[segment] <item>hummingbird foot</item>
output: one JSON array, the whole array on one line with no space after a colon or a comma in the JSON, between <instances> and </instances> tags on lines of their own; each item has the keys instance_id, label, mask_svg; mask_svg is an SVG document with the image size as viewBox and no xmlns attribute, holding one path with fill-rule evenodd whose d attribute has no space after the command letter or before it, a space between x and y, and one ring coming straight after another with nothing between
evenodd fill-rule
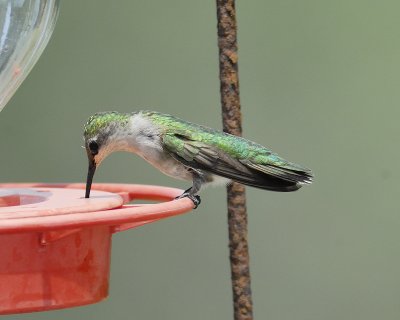
<instances>
[{"instance_id":1,"label":"hummingbird foot","mask_svg":"<svg viewBox=\"0 0 400 320\"><path fill-rule=\"evenodd\" d=\"M179 199L187 197L188 198L192 201L194 205L194 209L196 209L199 205L201 203L201 199L199 195L196 194L200 191L201 186L203 182L203 177L197 170L190 168L187 170L192 173L193 177L193 185L189 188L184 191L181 195L175 198L175 199Z\"/></svg>"},{"instance_id":2,"label":"hummingbird foot","mask_svg":"<svg viewBox=\"0 0 400 320\"><path fill-rule=\"evenodd\" d=\"M187 192L184 192L183 194L175 198L176 199L188 198L193 202L194 206L193 210L194 209L196 209L199 205L201 203L201 199L199 195L193 195Z\"/></svg>"}]
</instances>

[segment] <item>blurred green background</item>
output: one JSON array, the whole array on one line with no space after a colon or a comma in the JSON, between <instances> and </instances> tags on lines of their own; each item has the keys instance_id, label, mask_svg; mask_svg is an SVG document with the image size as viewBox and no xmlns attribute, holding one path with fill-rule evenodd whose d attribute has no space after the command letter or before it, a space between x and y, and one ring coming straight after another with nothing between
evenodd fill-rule
<instances>
[{"instance_id":1,"label":"blurred green background","mask_svg":"<svg viewBox=\"0 0 400 320\"><path fill-rule=\"evenodd\" d=\"M286 158L312 168L316 175L316 183L293 194L272 193L248 188L249 237L255 318L277 320L400 319L400 256L399 173L397 169L399 158L400 44L399 1L342 0L332 1L238 1L240 83L245 136L269 147ZM60 16L52 39L36 66L0 116L1 182L84 182L88 162L82 146L82 127L89 115L100 110L131 111L141 109L153 109L217 128L221 127L219 92L215 1L127 1L86 0L62 2ZM230 272L228 258L225 189L206 189L202 194L203 203L196 212L122 233L113 237L110 297L102 303L73 309L4 317L8 319L232 319ZM109 157L97 172L95 181L155 184L185 188L189 185L164 176L138 157L121 153Z\"/></svg>"}]
</instances>

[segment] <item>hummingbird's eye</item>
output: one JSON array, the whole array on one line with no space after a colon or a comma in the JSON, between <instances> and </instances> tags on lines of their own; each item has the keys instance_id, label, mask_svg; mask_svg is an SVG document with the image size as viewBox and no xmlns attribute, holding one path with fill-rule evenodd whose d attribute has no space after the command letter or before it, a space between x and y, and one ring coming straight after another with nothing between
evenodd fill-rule
<instances>
[{"instance_id":1,"label":"hummingbird's eye","mask_svg":"<svg viewBox=\"0 0 400 320\"><path fill-rule=\"evenodd\" d=\"M96 141L92 140L93 141L90 141L88 146L90 150L92 155L97 155L98 153L99 146L98 145Z\"/></svg>"}]
</instances>

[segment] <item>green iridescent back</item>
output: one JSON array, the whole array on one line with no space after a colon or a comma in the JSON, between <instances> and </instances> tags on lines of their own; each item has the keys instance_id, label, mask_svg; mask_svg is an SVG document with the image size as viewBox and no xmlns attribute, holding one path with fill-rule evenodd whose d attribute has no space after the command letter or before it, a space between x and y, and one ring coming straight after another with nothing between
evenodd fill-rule
<instances>
[{"instance_id":1,"label":"green iridescent back","mask_svg":"<svg viewBox=\"0 0 400 320\"><path fill-rule=\"evenodd\" d=\"M203 142L208 145L212 145L232 156L238 159L250 159L256 163L263 164L270 164L284 167L296 170L308 170L298 165L290 162L280 157L267 148L261 145L243 138L235 136L210 128L179 119L173 116L151 111L142 111L142 114L148 117L156 124L165 129L165 134L170 134L174 135L179 134L183 136L188 137L192 140Z\"/></svg>"}]
</instances>

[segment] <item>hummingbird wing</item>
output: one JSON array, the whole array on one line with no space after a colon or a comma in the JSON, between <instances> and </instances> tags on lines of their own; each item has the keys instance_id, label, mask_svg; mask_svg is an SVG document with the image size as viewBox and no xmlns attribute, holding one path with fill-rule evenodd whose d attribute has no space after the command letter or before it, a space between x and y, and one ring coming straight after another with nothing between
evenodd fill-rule
<instances>
[{"instance_id":1,"label":"hummingbird wing","mask_svg":"<svg viewBox=\"0 0 400 320\"><path fill-rule=\"evenodd\" d=\"M251 186L276 191L293 191L299 189L302 183L307 183L311 182L311 173L308 169L304 169L297 165L288 162L269 152L259 155L259 157L242 158L229 153L216 143L200 137L190 133L191 132L186 130L178 133L167 133L162 137L165 150L178 161L189 167L206 171ZM244 139L239 139L239 143L249 143L249 148L256 145ZM237 137L229 136L230 142L235 144ZM222 137L226 137L222 133Z\"/></svg>"}]
</instances>

